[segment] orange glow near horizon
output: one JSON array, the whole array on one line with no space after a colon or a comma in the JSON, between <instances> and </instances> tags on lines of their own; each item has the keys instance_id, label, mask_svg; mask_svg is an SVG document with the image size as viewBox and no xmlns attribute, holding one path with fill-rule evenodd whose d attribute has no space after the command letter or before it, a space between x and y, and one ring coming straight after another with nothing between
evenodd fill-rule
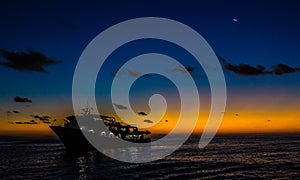
<instances>
[{"instance_id":1,"label":"orange glow near horizon","mask_svg":"<svg viewBox=\"0 0 300 180\"><path fill-rule=\"evenodd\" d=\"M223 119L221 125L218 130L218 134L260 134L264 133L266 134L270 133L271 134L276 133L280 134L291 133L300 133L300 120L297 119L300 115L299 111L294 113L282 114L277 113L271 114L248 114L244 113L236 114L225 114ZM1 122L0 127L0 135L46 135L53 136L54 134L50 129L48 124L44 124L28 125L24 124L20 125L16 124L10 124L6 122ZM162 121L157 124L149 129L153 134L166 134L172 130L175 126L177 122L172 116L165 116ZM193 133L197 134L201 134L206 125L208 114L200 115L199 119ZM182 133L186 133L186 127L180 127Z\"/></svg>"},{"instance_id":2,"label":"orange glow near horizon","mask_svg":"<svg viewBox=\"0 0 300 180\"><path fill-rule=\"evenodd\" d=\"M0 125L0 135L9 136L16 136L14 135L21 136L55 136L55 135L51 130L49 127L49 125L43 124L30 125L26 124L19 125L15 124L9 124L6 122L1 122Z\"/></svg>"},{"instance_id":3,"label":"orange glow near horizon","mask_svg":"<svg viewBox=\"0 0 300 180\"><path fill-rule=\"evenodd\" d=\"M271 96L264 95L243 96L239 95L229 98L222 122L218 130L218 134L259 134L268 133L272 134L276 133L280 134L283 133L300 133L300 113L297 107L299 107L299 103L296 98L287 97L287 96L272 98L274 94ZM8 121L29 121L33 117L26 116L27 119L23 119L21 115L15 115L16 118L10 116L9 120L7 116L2 115L0 125L0 135L18 135L22 134L35 135L54 135L48 126L49 124L22 125L14 124L9 124ZM172 114L172 107L169 112L163 118L160 122L148 129L154 134L165 134L171 131L175 126L177 122L179 111L174 109ZM201 103L200 115L198 121L193 133L201 134L205 127L208 118L209 108ZM70 115L71 110L66 110L62 108L60 111L55 111L55 109L57 102L51 104L52 108L45 108L50 112L57 112L52 116L61 122L65 117ZM179 127L181 133L187 133L187 127ZM186 117L186 123L189 123L190 117ZM109 115L112 113L108 113L104 115ZM46 112L41 114L49 114Z\"/></svg>"}]
</instances>

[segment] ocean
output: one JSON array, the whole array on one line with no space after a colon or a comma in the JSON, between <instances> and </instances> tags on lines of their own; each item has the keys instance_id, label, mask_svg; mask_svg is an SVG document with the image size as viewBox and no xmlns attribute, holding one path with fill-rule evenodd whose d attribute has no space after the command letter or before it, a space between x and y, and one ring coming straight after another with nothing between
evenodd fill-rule
<instances>
[{"instance_id":1,"label":"ocean","mask_svg":"<svg viewBox=\"0 0 300 180\"><path fill-rule=\"evenodd\" d=\"M116 161L101 154L96 152L90 152L86 154L76 155L67 153L63 145L59 139L48 138L38 139L18 139L2 138L0 142L0 179L176 179L255 179L259 178L264 179L300 179L300 135L262 136L218 136L204 149L197 149L198 137L190 138L182 147L163 159L148 163L140 164L133 164Z\"/></svg>"}]
</instances>

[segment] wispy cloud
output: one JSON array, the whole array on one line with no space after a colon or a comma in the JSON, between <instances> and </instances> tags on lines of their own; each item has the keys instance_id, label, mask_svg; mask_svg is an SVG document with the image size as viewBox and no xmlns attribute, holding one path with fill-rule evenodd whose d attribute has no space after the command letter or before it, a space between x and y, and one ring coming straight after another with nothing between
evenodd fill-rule
<instances>
[{"instance_id":1,"label":"wispy cloud","mask_svg":"<svg viewBox=\"0 0 300 180\"><path fill-rule=\"evenodd\" d=\"M142 76L142 74L139 72L133 70L127 69L126 70L118 71L117 70L111 73L112 77L120 77L122 75L127 75L131 76L135 78L138 78ZM150 74L144 74L143 77L148 78L148 79L152 78L152 75Z\"/></svg>"},{"instance_id":2,"label":"wispy cloud","mask_svg":"<svg viewBox=\"0 0 300 180\"><path fill-rule=\"evenodd\" d=\"M143 120L143 122L148 123L153 123L153 121L149 120Z\"/></svg>"},{"instance_id":3,"label":"wispy cloud","mask_svg":"<svg viewBox=\"0 0 300 180\"><path fill-rule=\"evenodd\" d=\"M123 110L127 109L127 107L123 105L119 104L114 104L114 106L118 109Z\"/></svg>"},{"instance_id":4,"label":"wispy cloud","mask_svg":"<svg viewBox=\"0 0 300 180\"><path fill-rule=\"evenodd\" d=\"M25 122L21 121L17 121L13 122L9 121L8 123L13 124L28 124L32 125L37 124L39 123L34 120L29 120L31 121L23 121Z\"/></svg>"},{"instance_id":5,"label":"wispy cloud","mask_svg":"<svg viewBox=\"0 0 300 180\"><path fill-rule=\"evenodd\" d=\"M1 48L0 53L6 61L7 62L0 62L0 65L3 66L11 68L18 71L26 71L43 72L43 73L47 72L45 69L46 66L53 65L59 63L58 61L51 59L45 55L39 52L32 50L28 50L28 52L12 52L2 49Z\"/></svg>"},{"instance_id":6,"label":"wispy cloud","mask_svg":"<svg viewBox=\"0 0 300 180\"><path fill-rule=\"evenodd\" d=\"M185 66L185 68L175 68L171 71L176 72L178 72L184 74L186 74L191 73L195 71L195 68L191 66Z\"/></svg>"},{"instance_id":7,"label":"wispy cloud","mask_svg":"<svg viewBox=\"0 0 300 180\"><path fill-rule=\"evenodd\" d=\"M136 77L136 78L141 76L141 73L131 70L127 69L128 74L134 77Z\"/></svg>"},{"instance_id":8,"label":"wispy cloud","mask_svg":"<svg viewBox=\"0 0 300 180\"><path fill-rule=\"evenodd\" d=\"M32 100L27 98L22 98L18 96L17 95L14 99L14 102L23 103L32 103Z\"/></svg>"}]
</instances>

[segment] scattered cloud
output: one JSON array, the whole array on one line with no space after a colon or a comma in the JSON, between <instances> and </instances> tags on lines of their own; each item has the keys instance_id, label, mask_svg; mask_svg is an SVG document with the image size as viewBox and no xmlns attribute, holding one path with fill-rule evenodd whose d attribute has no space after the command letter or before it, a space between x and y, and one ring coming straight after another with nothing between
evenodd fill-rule
<instances>
[{"instance_id":1,"label":"scattered cloud","mask_svg":"<svg viewBox=\"0 0 300 180\"><path fill-rule=\"evenodd\" d=\"M294 68L284 64L279 64L273 67L273 74L278 75L283 75L285 74L299 72L300 70L300 68Z\"/></svg>"},{"instance_id":2,"label":"scattered cloud","mask_svg":"<svg viewBox=\"0 0 300 180\"><path fill-rule=\"evenodd\" d=\"M32 103L32 100L31 100L27 98L22 98L18 96L17 96L14 98L14 102L25 103Z\"/></svg>"},{"instance_id":3,"label":"scattered cloud","mask_svg":"<svg viewBox=\"0 0 300 180\"><path fill-rule=\"evenodd\" d=\"M136 77L136 78L141 76L141 73L131 70L127 69L128 74L134 77Z\"/></svg>"},{"instance_id":4,"label":"scattered cloud","mask_svg":"<svg viewBox=\"0 0 300 180\"><path fill-rule=\"evenodd\" d=\"M45 124L50 124L51 122L50 121L51 117L46 115L45 116L35 115L29 115L32 117L39 120L40 121Z\"/></svg>"},{"instance_id":5,"label":"scattered cloud","mask_svg":"<svg viewBox=\"0 0 300 180\"><path fill-rule=\"evenodd\" d=\"M45 124L50 124L52 122L48 121L41 121Z\"/></svg>"},{"instance_id":6,"label":"scattered cloud","mask_svg":"<svg viewBox=\"0 0 300 180\"><path fill-rule=\"evenodd\" d=\"M34 125L32 124L37 124L39 123L34 120L29 120L31 121L24 121L26 122L21 121L17 121L13 122L9 121L8 123L13 124L27 124Z\"/></svg>"},{"instance_id":7,"label":"scattered cloud","mask_svg":"<svg viewBox=\"0 0 300 180\"><path fill-rule=\"evenodd\" d=\"M112 78L113 77L120 77L122 75L127 75L131 76L135 78L138 78L142 76L142 75L141 73L133 70L128 69L124 70L126 69L120 71L116 70L111 73ZM146 74L142 77L148 78L152 78L151 74Z\"/></svg>"},{"instance_id":8,"label":"scattered cloud","mask_svg":"<svg viewBox=\"0 0 300 180\"><path fill-rule=\"evenodd\" d=\"M143 120L143 122L148 123L153 123L153 121L149 120Z\"/></svg>"},{"instance_id":9,"label":"scattered cloud","mask_svg":"<svg viewBox=\"0 0 300 180\"><path fill-rule=\"evenodd\" d=\"M222 63L225 63L226 65L227 62L224 58L218 55L217 56L218 60Z\"/></svg>"},{"instance_id":10,"label":"scattered cloud","mask_svg":"<svg viewBox=\"0 0 300 180\"><path fill-rule=\"evenodd\" d=\"M261 65L257 65L256 67L248 64L243 64L233 65L229 63L223 58L219 56L218 57L220 62L221 62L224 64L224 68L227 70L239 75L246 76L251 76L268 75L272 75L281 76L286 74L300 72L300 68L294 68L284 64L278 64L268 69L265 67Z\"/></svg>"},{"instance_id":11,"label":"scattered cloud","mask_svg":"<svg viewBox=\"0 0 300 180\"><path fill-rule=\"evenodd\" d=\"M29 115L32 117L36 119L38 119L42 121L46 121L50 119L50 116L45 116L33 115Z\"/></svg>"},{"instance_id":12,"label":"scattered cloud","mask_svg":"<svg viewBox=\"0 0 300 180\"><path fill-rule=\"evenodd\" d=\"M41 72L43 73L48 72L45 69L46 66L53 65L59 63L59 62L49 58L45 55L39 52L32 50L28 50L28 52L13 52L2 49L0 49L0 53L6 61L7 62L0 62L0 65L3 66L11 68L18 71L26 71Z\"/></svg>"},{"instance_id":13,"label":"scattered cloud","mask_svg":"<svg viewBox=\"0 0 300 180\"><path fill-rule=\"evenodd\" d=\"M256 67L254 67L250 65L244 64L240 64L235 66L229 63L227 64L225 64L225 69L234 72L236 74L240 75L251 76L262 75L269 74L269 72L266 72L264 71L265 67L259 65Z\"/></svg>"},{"instance_id":14,"label":"scattered cloud","mask_svg":"<svg viewBox=\"0 0 300 180\"><path fill-rule=\"evenodd\" d=\"M19 114L21 112L17 111L14 110L13 112L16 114Z\"/></svg>"},{"instance_id":15,"label":"scattered cloud","mask_svg":"<svg viewBox=\"0 0 300 180\"><path fill-rule=\"evenodd\" d=\"M176 72L178 72L183 74L187 74L187 71L185 69L179 68L175 68L171 71Z\"/></svg>"},{"instance_id":16,"label":"scattered cloud","mask_svg":"<svg viewBox=\"0 0 300 180\"><path fill-rule=\"evenodd\" d=\"M123 105L119 104L114 104L114 106L118 109L123 110L127 109L127 107Z\"/></svg>"},{"instance_id":17,"label":"scattered cloud","mask_svg":"<svg viewBox=\"0 0 300 180\"><path fill-rule=\"evenodd\" d=\"M24 124L39 124L34 120L32 120L28 122L24 122Z\"/></svg>"},{"instance_id":18,"label":"scattered cloud","mask_svg":"<svg viewBox=\"0 0 300 180\"><path fill-rule=\"evenodd\" d=\"M185 66L185 68L175 68L171 71L176 72L177 72L187 75L185 74L191 73L195 71L195 68L191 66Z\"/></svg>"},{"instance_id":19,"label":"scattered cloud","mask_svg":"<svg viewBox=\"0 0 300 180\"><path fill-rule=\"evenodd\" d=\"M147 116L147 113L143 112L138 112L138 115L143 116Z\"/></svg>"}]
</instances>

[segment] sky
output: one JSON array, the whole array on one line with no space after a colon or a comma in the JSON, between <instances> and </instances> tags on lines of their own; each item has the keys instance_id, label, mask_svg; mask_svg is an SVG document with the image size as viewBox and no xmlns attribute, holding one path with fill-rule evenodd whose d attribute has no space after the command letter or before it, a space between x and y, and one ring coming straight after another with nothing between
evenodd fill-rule
<instances>
[{"instance_id":1,"label":"sky","mask_svg":"<svg viewBox=\"0 0 300 180\"><path fill-rule=\"evenodd\" d=\"M227 104L223 120L219 130L219 134L252 133L300 133L300 127L300 63L299 59L300 39L300 4L296 1L271 0L261 1L256 0L234 1L230 0L194 1L104 1L83 1L79 2L69 1L21 1L14 0L0 2L0 107L0 135L32 134L39 135L53 135L48 127L54 119L61 121L65 117L73 114L72 99L72 82L75 68L81 54L90 41L100 33L111 26L129 19L143 17L160 17L172 19L187 25L195 30L204 37L219 58L225 77L227 89ZM210 107L210 87L206 76L200 64L187 52L179 46L162 40L145 39L131 42L120 47L108 57L98 75L95 92L97 105L101 114L115 116L114 106L118 109L127 109L121 104L113 104L110 99L110 90L113 79L123 77L137 77L140 72L135 67L116 73L121 66L132 58L145 53L158 53L165 54L174 58L180 62L193 77L199 93L201 104L200 115L194 132L201 133L206 123ZM131 107L136 113L140 112L151 113L147 102L152 95L158 93L164 96L168 104L167 111L161 120L146 119L145 123L151 126L155 120L159 122L149 129L156 133L167 133L174 127L177 121L180 107L179 93L174 84L166 78L159 75L151 74L137 79L131 88L130 95ZM170 72L184 75L182 69L170 68ZM88 106L89 102L82 102L83 106ZM187 125L191 117L186 117ZM182 132L186 131L185 127L181 127Z\"/></svg>"}]
</instances>

